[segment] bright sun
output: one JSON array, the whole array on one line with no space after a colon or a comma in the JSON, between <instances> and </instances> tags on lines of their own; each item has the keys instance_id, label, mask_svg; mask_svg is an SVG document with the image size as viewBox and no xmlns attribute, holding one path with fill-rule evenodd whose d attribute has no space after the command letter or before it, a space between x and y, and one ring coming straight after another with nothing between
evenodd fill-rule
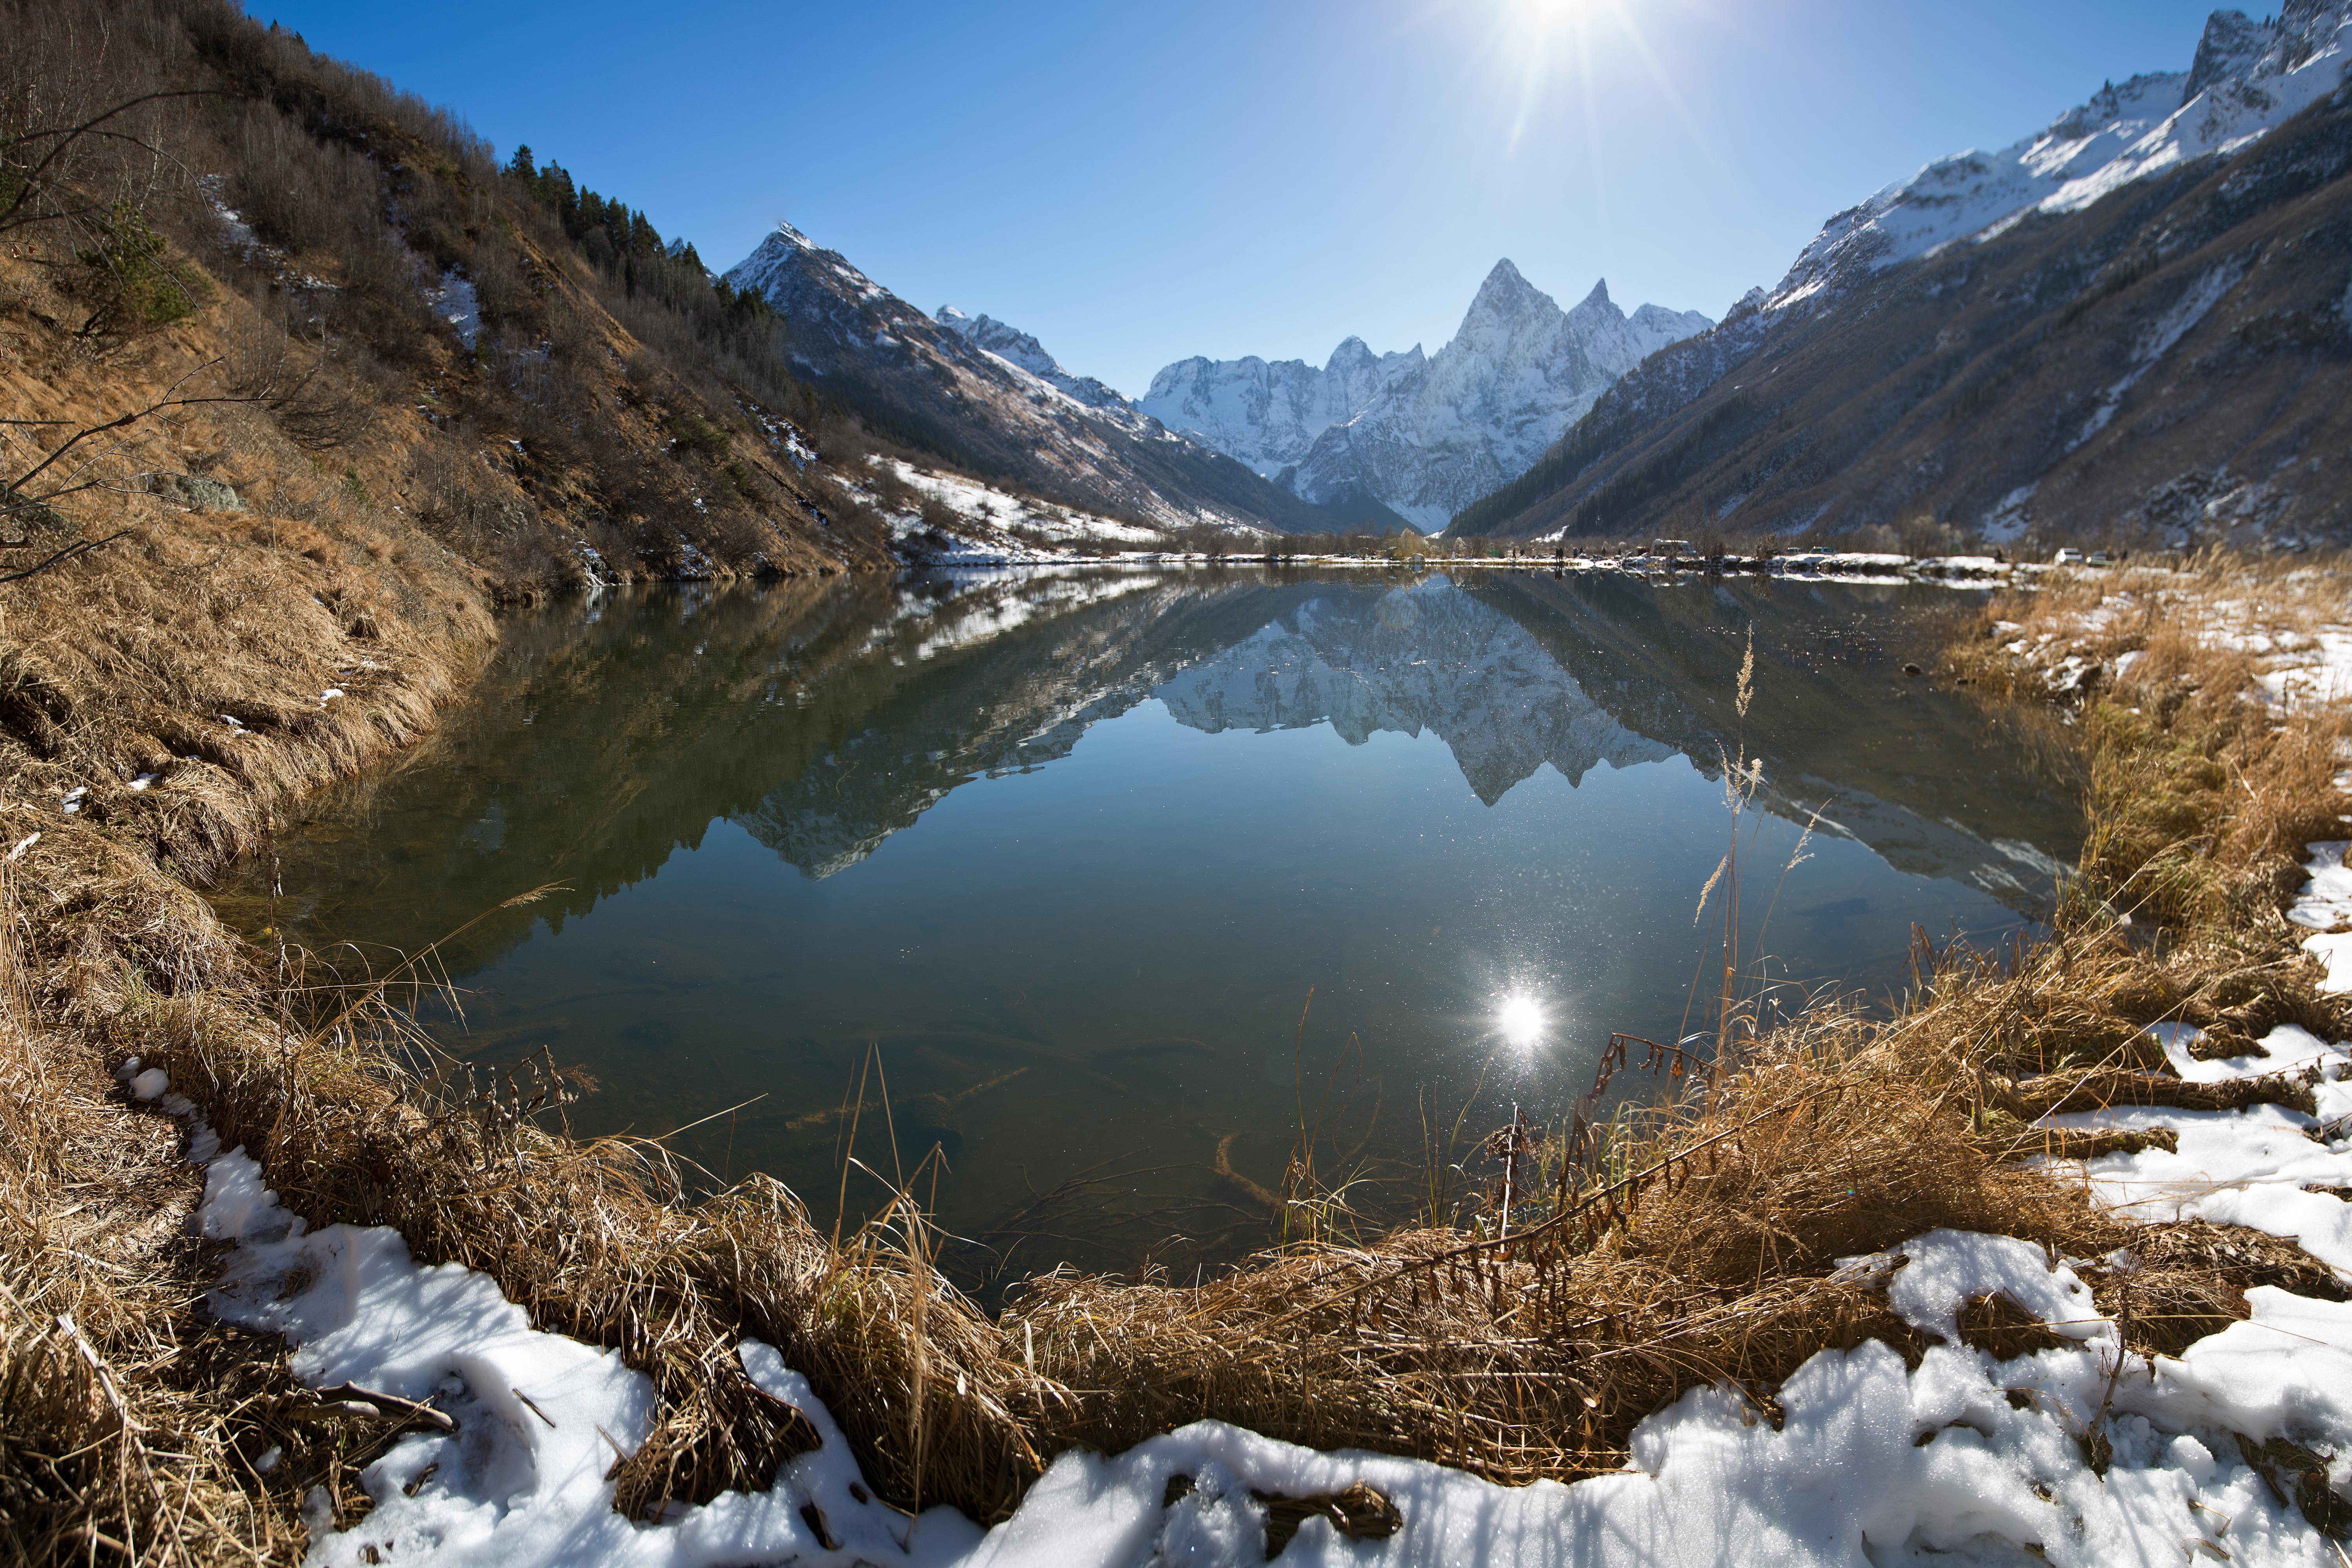
<instances>
[{"instance_id":1,"label":"bright sun","mask_svg":"<svg viewBox=\"0 0 2352 1568\"><path fill-rule=\"evenodd\" d=\"M1548 32L1564 24L1580 20L1595 9L1595 0L1508 0L1508 8L1517 14L1523 23L1531 26L1539 32Z\"/></svg>"},{"instance_id":2,"label":"bright sun","mask_svg":"<svg viewBox=\"0 0 2352 1568\"><path fill-rule=\"evenodd\" d=\"M1496 1014L1496 1027L1507 1041L1517 1047L1525 1047L1534 1045L1541 1037L1544 1026L1543 1013L1539 1004L1532 997L1522 994L1514 994L1504 998Z\"/></svg>"}]
</instances>

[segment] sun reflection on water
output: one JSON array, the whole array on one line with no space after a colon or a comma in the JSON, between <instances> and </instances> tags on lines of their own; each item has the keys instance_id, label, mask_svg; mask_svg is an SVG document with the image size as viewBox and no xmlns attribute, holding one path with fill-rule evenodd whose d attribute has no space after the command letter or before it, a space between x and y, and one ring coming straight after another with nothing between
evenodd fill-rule
<instances>
[{"instance_id":1,"label":"sun reflection on water","mask_svg":"<svg viewBox=\"0 0 2352 1568\"><path fill-rule=\"evenodd\" d=\"M1546 1021L1541 1005L1534 997L1522 994L1513 994L1502 999L1496 1012L1496 1027L1508 1044L1523 1049L1532 1047L1543 1036Z\"/></svg>"}]
</instances>

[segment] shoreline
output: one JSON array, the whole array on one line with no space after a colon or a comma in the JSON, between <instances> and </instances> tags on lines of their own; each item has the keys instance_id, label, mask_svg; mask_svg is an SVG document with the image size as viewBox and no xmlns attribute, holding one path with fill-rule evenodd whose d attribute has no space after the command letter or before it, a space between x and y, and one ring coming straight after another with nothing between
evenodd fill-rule
<instances>
[{"instance_id":1,"label":"shoreline","mask_svg":"<svg viewBox=\"0 0 2352 1568\"><path fill-rule=\"evenodd\" d=\"M203 957L176 966L194 984L159 995L111 989L105 998L89 997L65 1020L88 1035L51 1069L62 1068L83 1079L68 1098L84 1099L98 1119L151 1122L117 1090L100 1088L89 1078L115 1065L92 1054L137 1055L162 1067L216 1127L261 1152L260 1177L286 1192L289 1207L314 1225L406 1221L407 1247L422 1256L487 1268L541 1326L568 1326L592 1342L617 1345L625 1361L646 1355L628 1308L600 1305L593 1299L643 1267L626 1249L583 1253L580 1240L557 1235L574 1214L626 1215L646 1228L642 1245L673 1259L644 1280L659 1290L702 1292L690 1338L700 1371L664 1381L652 1431L636 1451L664 1458L672 1479L717 1497L723 1485L761 1485L761 1468L804 1438L794 1422L769 1422L776 1430L751 1451L730 1454L713 1434L723 1412L731 1421L773 1394L749 1394L740 1372L730 1373L737 1345L750 1338L773 1343L812 1381L811 1397L839 1420L874 1486L907 1504L945 1495L983 1519L1004 1516L1054 1452L1074 1445L1118 1451L1150 1432L1222 1409L1276 1439L1328 1416L1276 1390L1238 1399L1224 1379L1192 1363L1209 1346L1192 1344L1199 1329L1177 1331L1183 1322L1223 1323L1221 1355L1255 1365L1247 1347L1261 1341L1283 1356L1296 1355L1307 1343L1331 1339L1313 1362L1358 1331L1331 1322L1304 1342L1294 1334L1313 1326L1295 1315L1301 1286L1336 1273L1375 1283L1381 1278L1433 1282L1423 1258L1431 1243L1407 1234L1368 1251L1307 1249L1275 1257L1255 1271L1212 1284L1210 1296L1099 1282L1048 1283L992 1322L953 1299L929 1271L912 1209L892 1221L895 1241L877 1233L845 1255L807 1228L787 1194L745 1189L682 1215L672 1207L678 1188L647 1151L573 1147L522 1121L489 1127L461 1126L412 1081L358 1041L319 1042L273 1014L260 973L269 955L250 951L220 952L220 929L190 913L189 896L150 886L146 896L194 923L177 944ZM1719 1225L1722 1214L1753 1205L1757 1194L1714 1190L1729 1173L1706 1172L1694 1181L1672 1121L1626 1132L1626 1149L1655 1146L1667 1155L1664 1197L1655 1178L1603 1205L1609 1223L1533 1268L1614 1275L1659 1245L1675 1246L1651 1235L1643 1204L1673 1208L1675 1159L1683 1158L1681 1196L1700 1205L1694 1214ZM572 1197L572 1207L537 1218L499 1213L500 1194L481 1187L478 1174L452 1184L385 1173L421 1145L478 1173L510 1160L518 1173ZM1779 1066L1870 1081L1894 1069L1883 1059L1885 1041L1858 1020L1815 1019L1808 1023L1824 1056L1809 1067L1801 1054ZM1921 1126L1938 1139L1998 1149L2023 1135L2001 1110L2007 1076L2022 1091L2030 1080L2012 1074L1994 1076L1994 1092L1979 1091L1971 1124L1955 1131L1933 1118ZM2078 941L2086 953L2127 971L2143 959L2111 919L2094 910L2076 912L2092 924L2062 931L2057 945ZM1643 1398L1636 1383L1611 1399L1604 1423L1617 1434L1569 1473L1602 1470L1623 1462L1624 1443L1656 1406L1616 1406L1614 1397ZM1081 1340L1069 1339L1070 1314L1132 1322L1133 1342L1104 1362ZM730 1246L754 1240L798 1280L746 1277L707 1250L723 1237ZM2054 1192L2036 1180L2001 1198L2057 1235L2084 1222L2048 1208ZM1801 1272L1808 1298L1824 1292L1847 1304L1832 1315L1849 1323L1874 1321L1868 1292ZM10 863L8 898L28 876L55 884L43 874L59 847L47 833ZM2097 1024L2102 1053L2122 1052L2158 1076L2169 1056L2137 1057L2120 1020ZM908 1448L908 1386L930 1390L915 1408L937 1407L942 1426ZM1529 1472L1475 1455L1428 1453L1504 1479L1558 1472L1556 1459ZM2306 988L2294 1005L2342 1018L2341 1005ZM168 973L173 942L125 947L136 963L165 957ZM914 1340L885 1324L930 1313L934 1320ZM1790 1348L1769 1357L1756 1371L1792 1376ZM183 1178L168 1210L193 1214L195 1202ZM809 1315L849 1308L833 1331L815 1327ZM1390 1310L1425 1313L1442 1310L1433 1289L1423 1305L1392 1304ZM2276 871L2249 866L2249 884L2275 885ZM47 1007L17 1027L60 1018ZM1956 983L1962 1002L1983 977ZM1586 1352L1608 1360L1607 1342ZM1131 1404L1141 1388L1161 1392ZM466 1223L489 1221L470 1237ZM2213 1016L2246 1008L2234 1001ZM1771 1097L1753 1085L1738 1092ZM1321 1322L1324 1310L1308 1310L1307 1319ZM1461 1303L1443 1307L1450 1322ZM1499 1282L1487 1261L1482 1277ZM2106 1010L2091 1004L2092 1022ZM1867 1139L1864 1129L1852 1128L1852 1136Z\"/></svg>"}]
</instances>

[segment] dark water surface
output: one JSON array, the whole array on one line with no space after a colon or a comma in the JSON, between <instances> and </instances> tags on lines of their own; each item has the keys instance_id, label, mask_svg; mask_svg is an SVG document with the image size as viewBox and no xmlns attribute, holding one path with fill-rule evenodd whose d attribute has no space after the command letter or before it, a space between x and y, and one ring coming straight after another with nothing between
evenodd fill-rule
<instances>
[{"instance_id":1,"label":"dark water surface","mask_svg":"<svg viewBox=\"0 0 2352 1568\"><path fill-rule=\"evenodd\" d=\"M904 1165L939 1147L943 1220L1027 1269L1061 1260L1126 1268L1149 1250L1180 1272L1265 1242L1267 1215L1249 1186L1277 1187L1301 1111L1323 1110L1322 1163L1360 1160L1409 1202L1427 1113L1486 1130L1517 1100L1540 1118L1580 1094L1611 1031L1677 1038L1706 936L1692 913L1728 841L1722 757L1744 748L1764 769L1743 853L1747 942L1780 975L1885 993L1902 983L1911 923L1989 942L2042 912L2081 832L2072 793L1966 700L1900 671L1949 590L1752 582L1670 584L1535 574L1423 577L1106 570L625 593L509 617L496 669L436 735L389 766L313 798L277 846L283 897L270 900L265 862L221 897L248 931L276 924L315 950L355 942L381 966L539 883L566 886L533 908L498 911L444 950L467 1020L443 1037L472 1060L509 1063L546 1047L601 1079L574 1128L657 1134L753 1100L676 1141L717 1177L771 1172L829 1221L841 1178L842 1107L875 1047ZM876 1080L856 1152L893 1169ZM1733 688L1753 627L1757 696L1743 724ZM1821 809L1809 857L1781 878L1805 818Z\"/></svg>"}]
</instances>

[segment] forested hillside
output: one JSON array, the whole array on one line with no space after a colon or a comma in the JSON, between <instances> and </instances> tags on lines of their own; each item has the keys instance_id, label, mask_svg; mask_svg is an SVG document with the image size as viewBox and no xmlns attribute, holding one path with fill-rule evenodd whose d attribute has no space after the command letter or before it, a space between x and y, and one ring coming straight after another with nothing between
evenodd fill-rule
<instances>
[{"instance_id":1,"label":"forested hillside","mask_svg":"<svg viewBox=\"0 0 2352 1568\"><path fill-rule=\"evenodd\" d=\"M883 522L853 490L879 441L782 371L773 312L711 280L689 247L667 245L641 213L520 153L502 166L464 121L213 0L47 0L6 5L0 63L0 234L10 276L0 307L16 351L0 466L20 551L100 536L122 495L152 489L169 465L134 442L188 406L241 409L299 456L298 471L343 480L341 499L413 523L484 570L501 592L526 594L592 579L831 570L888 564ZM297 484L257 452L188 454L192 474L236 488ZM52 457L89 426L122 419L146 393L169 405ZM168 382L148 386L131 367L151 359L176 365Z\"/></svg>"}]
</instances>

